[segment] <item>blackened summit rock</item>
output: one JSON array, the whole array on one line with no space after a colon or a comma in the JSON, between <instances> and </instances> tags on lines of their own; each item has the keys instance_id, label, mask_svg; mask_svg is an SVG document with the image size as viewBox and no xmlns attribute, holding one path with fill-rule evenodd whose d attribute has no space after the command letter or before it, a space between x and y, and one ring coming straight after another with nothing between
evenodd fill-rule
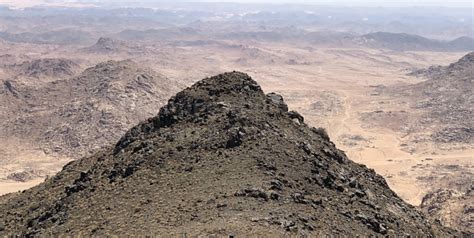
<instances>
[{"instance_id":1,"label":"blackened summit rock","mask_svg":"<svg viewBox=\"0 0 474 238\"><path fill-rule=\"evenodd\" d=\"M113 235L137 235L206 236L320 236L324 235L347 236L379 236L383 235L402 236L443 237L458 234L453 231L431 223L417 210L400 199L388 186L385 180L367 167L351 162L319 129L313 129L302 123L295 123L280 98L269 99L254 80L244 73L230 72L202 80L172 97L156 116L141 123L124 135L114 148L97 152L94 156L75 161L65 166L61 172L39 185L22 193L0 198L0 224L5 226L0 235L38 236L75 235L100 236Z\"/></svg>"}]
</instances>

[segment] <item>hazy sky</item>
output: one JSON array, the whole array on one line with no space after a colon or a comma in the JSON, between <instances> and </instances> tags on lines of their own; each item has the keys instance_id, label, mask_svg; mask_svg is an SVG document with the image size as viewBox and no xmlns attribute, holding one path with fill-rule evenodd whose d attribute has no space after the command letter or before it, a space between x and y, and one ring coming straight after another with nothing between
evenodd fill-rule
<instances>
[{"instance_id":1,"label":"hazy sky","mask_svg":"<svg viewBox=\"0 0 474 238\"><path fill-rule=\"evenodd\" d=\"M406 6L452 6L473 7L473 1L469 0L457 0L452 1L448 0L392 0L389 1L385 0L196 0L202 2L230 2L253 3L259 2L262 3L302 3L313 4L345 6Z\"/></svg>"},{"instance_id":2,"label":"hazy sky","mask_svg":"<svg viewBox=\"0 0 474 238\"><path fill-rule=\"evenodd\" d=\"M168 2L227 2L250 3L275 3L279 4L284 3L313 4L322 5L345 6L363 6L378 7L378 6L387 7L422 6L432 6L455 7L462 7L473 8L473 1L471 0L426 0L347 0L0 0L0 4L17 5L53 4L53 5L57 4L64 5L62 4L93 3L110 3L125 2L129 3L140 2L153 3Z\"/></svg>"}]
</instances>

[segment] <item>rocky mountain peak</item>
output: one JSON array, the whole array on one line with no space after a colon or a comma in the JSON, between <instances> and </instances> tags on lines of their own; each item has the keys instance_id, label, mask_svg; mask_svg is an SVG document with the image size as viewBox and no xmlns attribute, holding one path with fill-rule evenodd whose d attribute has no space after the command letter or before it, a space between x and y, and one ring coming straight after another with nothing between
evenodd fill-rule
<instances>
[{"instance_id":1,"label":"rocky mountain peak","mask_svg":"<svg viewBox=\"0 0 474 238\"><path fill-rule=\"evenodd\" d=\"M106 37L100 37L95 44L91 46L84 49L86 52L93 53L115 53L123 51L123 50L128 48L125 42L118 40Z\"/></svg>"},{"instance_id":2,"label":"rocky mountain peak","mask_svg":"<svg viewBox=\"0 0 474 238\"><path fill-rule=\"evenodd\" d=\"M457 70L471 70L471 72L474 68L474 52L470 52L464 56L456 62L451 64L448 66L448 70L452 70L450 71Z\"/></svg>"},{"instance_id":3,"label":"rocky mountain peak","mask_svg":"<svg viewBox=\"0 0 474 238\"><path fill-rule=\"evenodd\" d=\"M251 77L244 73L234 71L201 80L192 86L178 93L168 101L168 104L161 108L159 114L129 131L119 142L116 148L116 152L131 142L133 138L144 132L155 131L162 127L166 127L179 122L204 123L209 117L228 117L230 123L237 123L237 116L245 117L246 121L257 119L256 115L250 117L255 111L265 112L268 110L271 115L286 113L288 109L281 96L274 93L269 94L266 96L259 85Z\"/></svg>"},{"instance_id":4,"label":"rocky mountain peak","mask_svg":"<svg viewBox=\"0 0 474 238\"><path fill-rule=\"evenodd\" d=\"M96 65L85 70L82 74L83 75L95 74L107 76L105 77L109 78L117 78L118 74L126 70L130 70L135 71L138 67L139 69L138 64L130 60L114 61L116 60L108 60L110 61L102 62Z\"/></svg>"},{"instance_id":5,"label":"rocky mountain peak","mask_svg":"<svg viewBox=\"0 0 474 238\"><path fill-rule=\"evenodd\" d=\"M157 73L150 69L141 67L136 63L130 60L117 61L111 60L106 62L100 63L92 67L87 69L77 77L71 80L75 83L75 91L79 91L79 93L85 91L96 96L99 96L114 101L122 101L123 95L128 95L132 98L137 98L136 94L159 95L166 93L159 90L166 88L169 83L164 76ZM71 92L74 94L77 92Z\"/></svg>"},{"instance_id":6,"label":"rocky mountain peak","mask_svg":"<svg viewBox=\"0 0 474 238\"><path fill-rule=\"evenodd\" d=\"M113 45L118 43L118 41L111 38L105 37L101 37L97 40L96 45L99 46L108 47L113 46Z\"/></svg>"},{"instance_id":7,"label":"rocky mountain peak","mask_svg":"<svg viewBox=\"0 0 474 238\"><path fill-rule=\"evenodd\" d=\"M204 114L208 115L222 112L221 108L227 108L227 110L236 109L240 109L249 111L255 107L262 106L265 100L265 96L259 85L251 78L246 74L238 72L232 72L205 79L186 89L170 99L167 105L160 110L159 118L165 126L176 120L189 117L198 118Z\"/></svg>"},{"instance_id":8,"label":"rocky mountain peak","mask_svg":"<svg viewBox=\"0 0 474 238\"><path fill-rule=\"evenodd\" d=\"M282 97L273 93L265 95L256 82L244 73L232 72L205 79L173 96L156 116L144 121L127 132L113 148L99 151L93 156L72 162L64 167L57 175L38 186L21 193L0 199L0 221L0 235L14 234L28 236L52 235L66 233L99 236L118 234L123 235L156 234L202 236L244 236L250 234L260 236L315 236L327 234L346 236L392 235L447 236L457 234L450 230L429 222L424 215L400 199L388 186L385 180L372 170L351 161L329 139L323 129L312 128L304 123L304 118L296 112L288 111Z\"/></svg>"}]
</instances>

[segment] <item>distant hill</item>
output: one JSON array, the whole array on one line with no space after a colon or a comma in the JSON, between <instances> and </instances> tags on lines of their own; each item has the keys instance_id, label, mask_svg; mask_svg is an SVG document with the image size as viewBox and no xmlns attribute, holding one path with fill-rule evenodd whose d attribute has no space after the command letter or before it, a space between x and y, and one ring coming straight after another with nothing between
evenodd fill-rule
<instances>
[{"instance_id":1,"label":"distant hill","mask_svg":"<svg viewBox=\"0 0 474 238\"><path fill-rule=\"evenodd\" d=\"M401 33L377 32L375 33L368 34L361 36L364 44L371 47L382 48L387 48L392 50L401 51L470 51L474 51L474 38L467 37L463 37L456 39L452 41L440 41L426 38L421 36Z\"/></svg>"},{"instance_id":2,"label":"distant hill","mask_svg":"<svg viewBox=\"0 0 474 238\"><path fill-rule=\"evenodd\" d=\"M200 31L193 28L187 27L175 27L173 28L156 29L142 30L132 30L130 29L122 31L114 35L114 37L122 40L133 41L169 41L189 39L195 38L200 35Z\"/></svg>"},{"instance_id":3,"label":"distant hill","mask_svg":"<svg viewBox=\"0 0 474 238\"><path fill-rule=\"evenodd\" d=\"M463 57L458 61L447 66L436 67L432 67L428 70L421 71L429 78L429 80L410 86L401 88L401 90L409 93L416 101L416 107L421 108L427 111L425 125L433 124L437 124L437 129L431 136L433 140L443 143L461 143L474 144L474 120L466 120L466 118L474 118L474 51Z\"/></svg>"},{"instance_id":4,"label":"distant hill","mask_svg":"<svg viewBox=\"0 0 474 238\"><path fill-rule=\"evenodd\" d=\"M70 77L74 75L79 71L80 67L78 64L71 60L59 58L46 58L42 59L38 59L29 61L25 61L21 63L8 66L8 69L14 72L17 76L32 77L37 78L41 77L64 78Z\"/></svg>"},{"instance_id":5,"label":"distant hill","mask_svg":"<svg viewBox=\"0 0 474 238\"><path fill-rule=\"evenodd\" d=\"M47 44L71 45L80 44L78 45L88 44L93 42L93 38L91 34L87 32L78 30L70 29L59 30L46 32L42 33L34 33L30 32L18 33L0 32L0 39L11 42L20 43Z\"/></svg>"},{"instance_id":6,"label":"distant hill","mask_svg":"<svg viewBox=\"0 0 474 238\"><path fill-rule=\"evenodd\" d=\"M245 31L232 31L216 34L215 37L219 39L230 40L251 40L273 42L298 42L302 44L308 43L318 46L343 47L366 47L382 49L388 49L398 51L474 51L474 38L466 37L461 37L451 41L443 41L426 38L421 36L403 33L399 33L379 32L362 35L358 35L353 33L328 31L307 31L292 27L285 28L272 28L263 30Z\"/></svg>"},{"instance_id":7,"label":"distant hill","mask_svg":"<svg viewBox=\"0 0 474 238\"><path fill-rule=\"evenodd\" d=\"M84 52L101 54L106 53L118 53L127 51L130 47L125 42L118 40L106 37L100 37L95 44L89 47L83 48Z\"/></svg>"},{"instance_id":8,"label":"distant hill","mask_svg":"<svg viewBox=\"0 0 474 238\"><path fill-rule=\"evenodd\" d=\"M6 81L2 84L4 88L0 93L0 100L11 105L2 112L0 116L4 120L0 124L3 136L9 135L34 141L46 152L77 158L89 154L96 149L106 146L112 141L117 139L134 124L155 114L163 103L177 87L165 77L148 69L142 68L132 61L108 61L87 69L76 77L52 82L37 86L24 86L15 81Z\"/></svg>"},{"instance_id":9,"label":"distant hill","mask_svg":"<svg viewBox=\"0 0 474 238\"><path fill-rule=\"evenodd\" d=\"M474 38L463 36L465 37L460 37L447 43L449 48L457 50L472 51L474 50Z\"/></svg>"},{"instance_id":10,"label":"distant hill","mask_svg":"<svg viewBox=\"0 0 474 238\"><path fill-rule=\"evenodd\" d=\"M384 179L373 170L349 160L344 153L336 148L323 129L311 128L304 123L304 118L296 112L289 111L281 96L273 93L265 95L258 84L245 73L232 72L205 79L173 96L156 116L142 122L127 132L116 145L101 151L96 151L95 155L69 163L58 174L39 185L24 192L0 197L0 235L39 236L77 235L88 236L130 235L211 236L333 236L400 236L441 237L461 235L451 230L429 222L424 215L398 197L389 187ZM101 89L92 88L90 94L102 96ZM92 144L98 138L88 137ZM89 69L86 75L99 69Z\"/></svg>"},{"instance_id":11,"label":"distant hill","mask_svg":"<svg viewBox=\"0 0 474 238\"><path fill-rule=\"evenodd\" d=\"M130 55L135 54L147 54L147 49L140 45L135 43L134 41L125 41L118 39L107 37L100 37L96 42L96 43L91 46L80 49L80 52L85 53L101 55L102 54L108 55L119 54L126 54Z\"/></svg>"}]
</instances>

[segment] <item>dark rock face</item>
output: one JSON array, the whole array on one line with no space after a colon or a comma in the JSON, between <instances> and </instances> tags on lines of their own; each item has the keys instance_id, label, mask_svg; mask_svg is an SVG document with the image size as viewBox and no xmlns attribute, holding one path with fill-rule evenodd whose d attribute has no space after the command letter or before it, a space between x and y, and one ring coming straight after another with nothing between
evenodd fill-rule
<instances>
[{"instance_id":1,"label":"dark rock face","mask_svg":"<svg viewBox=\"0 0 474 238\"><path fill-rule=\"evenodd\" d=\"M157 116L144 121L127 132L114 147L66 165L60 173L40 185L22 193L0 198L0 213L1 235L37 236L66 234L73 235L143 235L147 234L240 236L253 235L261 236L304 235L319 236L328 234L346 236L410 235L428 237L457 235L453 231L431 223L413 207L402 201L388 186L385 180L372 170L351 161L331 142L323 130L308 127L297 112L289 113L281 97L274 94L265 95L257 83L244 73L232 72L205 79L177 94L162 108Z\"/></svg>"}]
</instances>

